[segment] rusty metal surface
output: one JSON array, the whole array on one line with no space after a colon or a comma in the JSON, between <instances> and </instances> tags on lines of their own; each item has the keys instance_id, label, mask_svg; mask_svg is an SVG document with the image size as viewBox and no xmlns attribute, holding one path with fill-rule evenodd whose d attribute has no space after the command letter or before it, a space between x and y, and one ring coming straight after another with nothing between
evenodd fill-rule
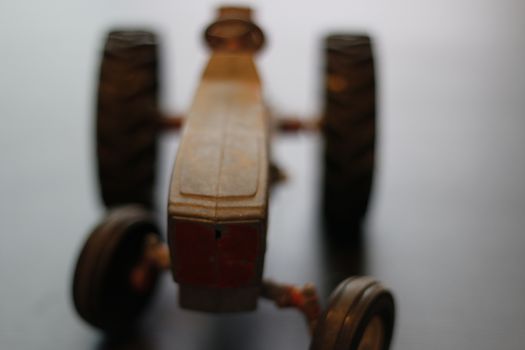
<instances>
[{"instance_id":1,"label":"rusty metal surface","mask_svg":"<svg viewBox=\"0 0 525 350\"><path fill-rule=\"evenodd\" d=\"M174 278L180 285L179 302L182 307L200 311L217 312L250 311L256 308L265 257L269 179L268 145L269 140L268 119L262 99L260 80L251 54L246 52L236 53L214 52L206 67L184 126L171 180L168 205L168 233Z\"/></svg>"},{"instance_id":2,"label":"rusty metal surface","mask_svg":"<svg viewBox=\"0 0 525 350\"><path fill-rule=\"evenodd\" d=\"M259 79L250 54L213 54L205 71L185 124L172 176L168 208L169 216L198 218L217 222L226 221L261 220L265 222L268 197L268 122L262 102Z\"/></svg>"}]
</instances>

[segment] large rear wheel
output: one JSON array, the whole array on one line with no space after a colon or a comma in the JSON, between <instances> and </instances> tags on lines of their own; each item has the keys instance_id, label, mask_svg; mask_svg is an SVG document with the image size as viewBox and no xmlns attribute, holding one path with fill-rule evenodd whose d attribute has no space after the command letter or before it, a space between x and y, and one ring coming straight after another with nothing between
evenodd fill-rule
<instances>
[{"instance_id":1,"label":"large rear wheel","mask_svg":"<svg viewBox=\"0 0 525 350\"><path fill-rule=\"evenodd\" d=\"M97 109L97 123L96 127L97 145L98 173L103 203L108 207L132 203L138 203L148 207L152 207L157 149L157 137L159 112L158 105L158 63L157 40L154 34L146 31L121 30L109 32L105 45L100 70Z\"/></svg>"},{"instance_id":2,"label":"large rear wheel","mask_svg":"<svg viewBox=\"0 0 525 350\"><path fill-rule=\"evenodd\" d=\"M325 221L333 232L347 232L349 227L357 228L366 212L369 202L374 170L376 114L376 103L374 61L370 37L362 35L347 35L338 34L327 37L325 41L325 100L323 120L324 152L323 207Z\"/></svg>"}]
</instances>

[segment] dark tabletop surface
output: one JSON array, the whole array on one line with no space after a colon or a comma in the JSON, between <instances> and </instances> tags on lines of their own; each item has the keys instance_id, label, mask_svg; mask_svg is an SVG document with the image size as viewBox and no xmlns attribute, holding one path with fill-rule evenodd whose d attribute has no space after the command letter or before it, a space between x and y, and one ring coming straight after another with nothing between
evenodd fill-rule
<instances>
[{"instance_id":1,"label":"dark tabletop surface","mask_svg":"<svg viewBox=\"0 0 525 350\"><path fill-rule=\"evenodd\" d=\"M319 287L324 302L337 283L351 274L369 274L384 282L394 292L398 311L392 349L522 349L525 342L525 147L525 68L525 47L522 2L509 0L492 4L463 1L425 6L405 3L413 12L389 7L382 11L369 4L348 16L360 26L367 27L359 18L367 18L376 36L380 93L378 163L371 206L363 228L362 245L328 243L319 218L320 139L317 135L277 136L273 142L276 161L287 171L289 181L272 189L265 276L299 285L311 281ZM303 318L293 310L280 311L264 299L255 313L215 316L181 310L177 304L177 287L167 273L138 333L122 341L110 341L81 321L73 310L69 291L75 260L89 229L102 217L94 171L92 133L92 99L102 32L114 23L160 23L168 44L165 54L168 67L162 105L169 111L187 108L206 55L198 45L198 32L210 17L212 5L192 10L199 20L183 20L180 28L158 9L149 13L135 0L136 8L98 3L51 7L22 1L11 7L0 5L0 119L0 229L0 349L307 349L310 340ZM315 76L318 72L317 47L311 42L330 21L326 18L307 26L305 18L292 25L287 17L269 15L278 8L270 5L262 10L262 22L269 28L273 43L259 61L271 104L286 111L312 115L319 106ZM168 179L177 146L177 136L166 135L163 140L157 192L160 222L164 222ZM181 18L190 18L189 10L165 3L181 13ZM335 24L342 23L342 13L331 11ZM302 26L308 30L284 30L291 25ZM305 10L315 14L320 8L305 5Z\"/></svg>"}]
</instances>

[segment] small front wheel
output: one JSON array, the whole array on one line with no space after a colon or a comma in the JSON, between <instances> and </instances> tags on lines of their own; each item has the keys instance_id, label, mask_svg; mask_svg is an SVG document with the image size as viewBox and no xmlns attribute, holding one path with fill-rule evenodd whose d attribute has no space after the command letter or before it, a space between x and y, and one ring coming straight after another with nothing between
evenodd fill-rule
<instances>
[{"instance_id":1,"label":"small front wheel","mask_svg":"<svg viewBox=\"0 0 525 350\"><path fill-rule=\"evenodd\" d=\"M141 282L141 288L137 288L133 283L133 273L140 264L148 244L153 240L160 242L159 230L147 211L138 206L128 206L117 208L111 211L89 236L79 256L76 266L73 281L73 301L78 314L88 323L97 328L110 333L117 332L128 329L133 325L153 294L158 278L158 270L151 268Z\"/></svg>"},{"instance_id":2,"label":"small front wheel","mask_svg":"<svg viewBox=\"0 0 525 350\"><path fill-rule=\"evenodd\" d=\"M388 350L392 339L395 314L394 300L391 293L383 287L380 283L369 277L356 277L347 279L340 284L331 295L329 306L321 316L315 329L311 345L311 350Z\"/></svg>"}]
</instances>

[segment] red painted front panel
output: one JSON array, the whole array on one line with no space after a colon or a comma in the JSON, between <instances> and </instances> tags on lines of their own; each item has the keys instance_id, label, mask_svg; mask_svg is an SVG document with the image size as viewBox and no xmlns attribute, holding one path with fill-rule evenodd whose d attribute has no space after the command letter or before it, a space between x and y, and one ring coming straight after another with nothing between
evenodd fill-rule
<instances>
[{"instance_id":1,"label":"red painted front panel","mask_svg":"<svg viewBox=\"0 0 525 350\"><path fill-rule=\"evenodd\" d=\"M256 225L244 224L232 224L224 226L221 234L221 238L217 239L218 274L216 282L219 287L237 287L246 286L253 282L256 275L256 267L258 250L259 234Z\"/></svg>"},{"instance_id":2,"label":"red painted front panel","mask_svg":"<svg viewBox=\"0 0 525 350\"><path fill-rule=\"evenodd\" d=\"M175 241L169 244L174 245L175 257L174 265L175 269L175 277L178 282L194 285L206 285L215 279L215 255L216 247L213 227L206 224L175 220L175 225L174 229L175 237Z\"/></svg>"},{"instance_id":3,"label":"red painted front panel","mask_svg":"<svg viewBox=\"0 0 525 350\"><path fill-rule=\"evenodd\" d=\"M257 266L259 254L264 254L264 249L260 249L261 235L263 233L259 224L251 223L215 225L175 220L173 233L176 239L170 239L170 244L174 244L174 269L177 282L196 286L222 288L236 288L250 286L257 282Z\"/></svg>"}]
</instances>

